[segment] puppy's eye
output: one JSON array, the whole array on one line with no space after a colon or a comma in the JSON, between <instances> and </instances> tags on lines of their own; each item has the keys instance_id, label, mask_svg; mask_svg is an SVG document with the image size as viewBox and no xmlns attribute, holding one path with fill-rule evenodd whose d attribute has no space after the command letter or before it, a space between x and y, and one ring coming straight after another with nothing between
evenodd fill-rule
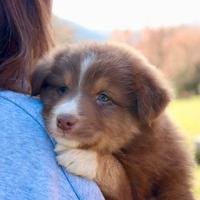
<instances>
[{"instance_id":1,"label":"puppy's eye","mask_svg":"<svg viewBox=\"0 0 200 200\"><path fill-rule=\"evenodd\" d=\"M69 89L67 86L61 86L57 88L57 91L59 95L63 95L68 93Z\"/></svg>"},{"instance_id":2,"label":"puppy's eye","mask_svg":"<svg viewBox=\"0 0 200 200\"><path fill-rule=\"evenodd\" d=\"M100 93L97 97L97 103L100 104L106 104L110 102L111 102L111 100L109 96L104 92Z\"/></svg>"}]
</instances>

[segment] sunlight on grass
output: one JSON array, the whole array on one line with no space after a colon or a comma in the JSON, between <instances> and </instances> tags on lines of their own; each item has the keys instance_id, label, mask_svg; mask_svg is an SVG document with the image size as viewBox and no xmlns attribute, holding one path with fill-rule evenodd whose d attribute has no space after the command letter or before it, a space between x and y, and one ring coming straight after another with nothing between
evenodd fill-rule
<instances>
[{"instance_id":1,"label":"sunlight on grass","mask_svg":"<svg viewBox=\"0 0 200 200\"><path fill-rule=\"evenodd\" d=\"M196 96L198 97L194 97L186 99L179 99L172 102L169 106L168 110L170 115L177 123L183 131L187 139L188 143L190 147L192 153L194 148L194 143L196 139L196 138L200 136L200 96ZM200 198L200 166L196 166L195 170L194 171L194 193L197 200L199 200Z\"/></svg>"},{"instance_id":2,"label":"sunlight on grass","mask_svg":"<svg viewBox=\"0 0 200 200\"><path fill-rule=\"evenodd\" d=\"M182 128L184 128L185 131L189 133L193 136L200 134L200 96L198 97L194 97L187 99L182 99L176 100L171 103L169 107L169 110L172 116L173 117L174 117Z\"/></svg>"}]
</instances>

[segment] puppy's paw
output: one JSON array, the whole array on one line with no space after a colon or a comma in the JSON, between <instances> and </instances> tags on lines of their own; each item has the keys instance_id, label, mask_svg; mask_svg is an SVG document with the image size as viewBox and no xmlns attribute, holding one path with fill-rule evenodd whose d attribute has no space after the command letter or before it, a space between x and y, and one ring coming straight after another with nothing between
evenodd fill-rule
<instances>
[{"instance_id":1,"label":"puppy's paw","mask_svg":"<svg viewBox=\"0 0 200 200\"><path fill-rule=\"evenodd\" d=\"M57 158L58 163L66 168L70 173L87 178L92 180L96 178L97 168L98 163L97 160L97 153L93 151L80 149L70 149L68 150L63 152L58 155Z\"/></svg>"}]
</instances>

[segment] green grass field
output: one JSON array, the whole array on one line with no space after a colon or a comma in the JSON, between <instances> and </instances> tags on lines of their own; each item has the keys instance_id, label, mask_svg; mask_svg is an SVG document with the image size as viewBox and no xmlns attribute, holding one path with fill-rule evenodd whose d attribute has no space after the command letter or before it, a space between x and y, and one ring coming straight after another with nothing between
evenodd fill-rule
<instances>
[{"instance_id":1,"label":"green grass field","mask_svg":"<svg viewBox=\"0 0 200 200\"><path fill-rule=\"evenodd\" d=\"M185 99L180 99L173 101L170 105L168 109L169 113L173 119L177 122L178 126L182 129L184 133L188 143L188 149L190 149L192 154L194 154L194 144L195 140L199 135L200 137L200 96L196 96L198 97L193 97ZM196 166L194 170L194 193L197 200L200 200L200 166Z\"/></svg>"}]
</instances>

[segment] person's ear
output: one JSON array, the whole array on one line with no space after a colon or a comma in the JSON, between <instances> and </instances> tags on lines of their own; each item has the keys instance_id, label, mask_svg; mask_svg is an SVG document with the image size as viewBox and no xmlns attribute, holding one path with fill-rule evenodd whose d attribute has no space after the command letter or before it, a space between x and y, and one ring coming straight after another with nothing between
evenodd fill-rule
<instances>
[{"instance_id":1,"label":"person's ear","mask_svg":"<svg viewBox=\"0 0 200 200\"><path fill-rule=\"evenodd\" d=\"M171 97L171 92L168 87L166 83L162 78L162 74L155 69L154 69L150 67L149 69L147 68L145 72L141 73L142 75L137 82L137 87L135 97L136 106L137 114L138 117L140 122L146 123L149 125L163 112L170 101Z\"/></svg>"},{"instance_id":2,"label":"person's ear","mask_svg":"<svg viewBox=\"0 0 200 200\"><path fill-rule=\"evenodd\" d=\"M51 71L51 67L52 63L51 61L47 59L44 59L40 61L39 62L36 67L35 71L32 73L31 80L31 84L32 90L31 94L32 96L36 96L40 94L42 88L45 82L46 77L48 76Z\"/></svg>"}]
</instances>

